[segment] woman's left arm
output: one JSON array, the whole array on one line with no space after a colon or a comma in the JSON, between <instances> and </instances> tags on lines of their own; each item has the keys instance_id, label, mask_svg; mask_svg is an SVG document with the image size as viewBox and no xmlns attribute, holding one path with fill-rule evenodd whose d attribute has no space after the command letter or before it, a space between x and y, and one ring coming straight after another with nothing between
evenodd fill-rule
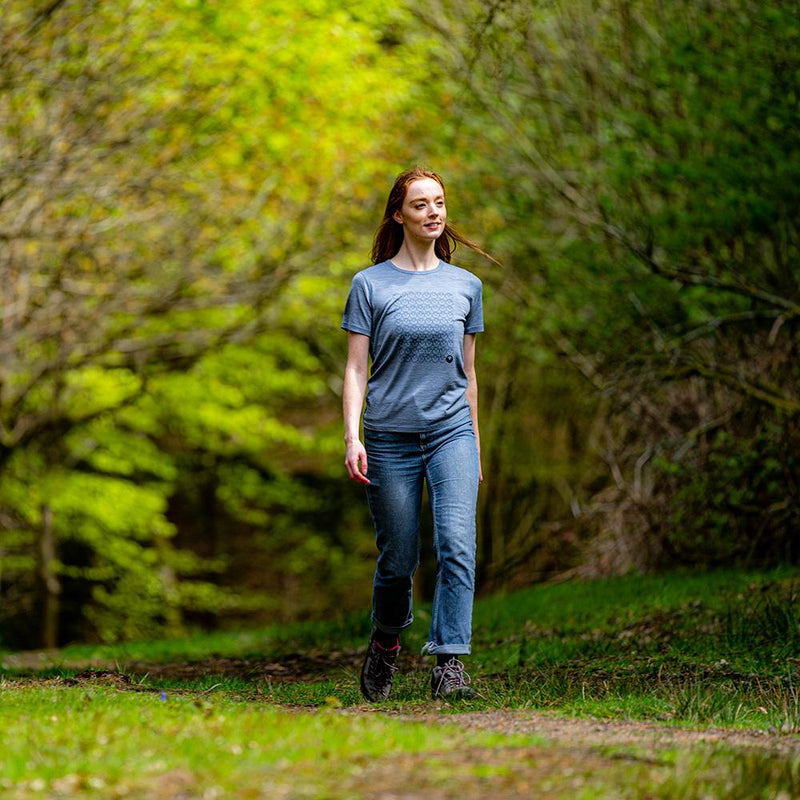
<instances>
[{"instance_id":1,"label":"woman's left arm","mask_svg":"<svg viewBox=\"0 0 800 800\"><path fill-rule=\"evenodd\" d=\"M475 356L476 334L465 334L464 339L464 367L468 382L465 396L469 405L470 413L476 438L479 460L479 482L483 481L482 469L480 465L480 437L478 419L478 386L475 367Z\"/></svg>"}]
</instances>

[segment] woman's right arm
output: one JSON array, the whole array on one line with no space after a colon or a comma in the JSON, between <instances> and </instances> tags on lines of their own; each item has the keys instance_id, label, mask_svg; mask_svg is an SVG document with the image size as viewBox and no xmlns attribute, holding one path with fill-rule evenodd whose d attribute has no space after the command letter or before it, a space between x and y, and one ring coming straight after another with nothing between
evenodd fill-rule
<instances>
[{"instance_id":1,"label":"woman's right arm","mask_svg":"<svg viewBox=\"0 0 800 800\"><path fill-rule=\"evenodd\" d=\"M369 336L348 332L348 356L345 371L343 393L343 409L346 451L345 463L350 479L367 485L367 454L359 436L360 422L368 376Z\"/></svg>"}]
</instances>

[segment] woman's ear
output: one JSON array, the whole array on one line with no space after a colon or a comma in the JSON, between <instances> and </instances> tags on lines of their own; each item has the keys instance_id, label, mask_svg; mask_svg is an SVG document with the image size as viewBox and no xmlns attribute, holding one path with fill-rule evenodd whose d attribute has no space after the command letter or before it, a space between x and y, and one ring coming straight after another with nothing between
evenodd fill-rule
<instances>
[{"instance_id":1,"label":"woman's ear","mask_svg":"<svg viewBox=\"0 0 800 800\"><path fill-rule=\"evenodd\" d=\"M392 217L398 224L402 225L403 223L403 219L402 214L400 211L396 211L392 216Z\"/></svg>"}]
</instances>

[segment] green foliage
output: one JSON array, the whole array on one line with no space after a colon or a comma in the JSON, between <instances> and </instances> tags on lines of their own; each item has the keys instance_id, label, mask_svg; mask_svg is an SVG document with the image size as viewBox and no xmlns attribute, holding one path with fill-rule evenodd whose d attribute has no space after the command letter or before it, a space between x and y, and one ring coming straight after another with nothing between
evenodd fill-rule
<instances>
[{"instance_id":1,"label":"green foliage","mask_svg":"<svg viewBox=\"0 0 800 800\"><path fill-rule=\"evenodd\" d=\"M662 480L669 480L676 488L665 541L672 558L683 561L698 560L710 564L746 563L766 557L775 562L796 560L796 532L800 523L800 508L791 490L791 477L797 474L800 467L796 452L784 435L785 429L777 423L766 423L759 427L754 435L746 438L724 431L715 437L707 448L698 448L679 462L663 462Z\"/></svg>"},{"instance_id":2,"label":"green foliage","mask_svg":"<svg viewBox=\"0 0 800 800\"><path fill-rule=\"evenodd\" d=\"M7 247L2 269L4 300L0 354L0 546L6 631L20 643L37 644L35 630L23 623L62 592L62 637L124 638L180 628L187 614L212 619L257 608L273 611L286 589L273 583L288 561L299 580L295 593L329 575L362 576L360 549L350 542L363 531L364 515L347 515L328 534L298 526L293 538L289 518L308 510L308 473L332 473L334 424L317 424L338 401L330 377L341 356L335 323L348 272L362 261L351 248L368 249L363 235L375 201L367 189L385 169L384 151L397 136L392 118L406 107L401 62L383 51L380 32L400 18L364 3L311 2L298 4L238 2L219 8L179 0L154 6L127 2L8 3L3 3L0 150L0 230ZM254 587L257 566L240 573L252 543L276 562ZM197 526L186 522L187 501L211 517ZM42 556L45 537L53 535L56 555ZM41 566L50 579L37 588L35 576ZM50 513L54 523L45 536L43 519ZM289 614L310 612L301 601Z\"/></svg>"},{"instance_id":3,"label":"green foliage","mask_svg":"<svg viewBox=\"0 0 800 800\"><path fill-rule=\"evenodd\" d=\"M667 521L685 521L720 540L680 557L701 562L712 548L722 561L727 551L718 504L702 495L704 484L721 486L707 452L728 447L713 440L718 432L736 438L741 468L739 486L774 484L769 500L739 519L735 551L766 563L797 557L785 551L787 515L772 513L774 504L798 505L795 471L770 468L772 456L756 443L767 438L797 450L798 381L797 322L800 305L797 275L798 139L798 16L791 4L731 0L714 4L632 2L551 4L532 13L529 3L502 3L487 12L482 4L441 3L442 14L421 17L440 34L444 70L461 76L456 140L463 151L494 154L476 160L463 181L474 201L493 210L482 215L491 235L489 245L506 263L502 274L488 276L496 291L487 316L502 318L502 343L488 354L490 400L505 398L504 351L541 353L536 388L503 408L503 426L519 412L542 439L542 457L554 476L533 493L563 497L562 505L540 502L483 534L494 538L518 527L517 543L492 552L495 574L513 572L533 529L540 532L533 564L546 570L566 567L582 548L585 572L653 568L664 563L671 539L689 535ZM486 450L503 454L504 463L528 463L539 442L519 423L490 431ZM564 386L563 361L576 367L572 390L591 399L566 415L560 394L546 389ZM573 424L567 448L550 449L549 432L563 428L565 415ZM681 476L665 483L653 460L686 464ZM506 325L510 306L522 325ZM575 546L584 528L592 544Z\"/></svg>"}]
</instances>

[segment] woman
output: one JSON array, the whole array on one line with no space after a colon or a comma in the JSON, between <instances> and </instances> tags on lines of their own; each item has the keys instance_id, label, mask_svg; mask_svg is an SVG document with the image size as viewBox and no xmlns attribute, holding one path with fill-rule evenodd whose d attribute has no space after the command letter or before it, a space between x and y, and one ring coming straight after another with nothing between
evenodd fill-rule
<instances>
[{"instance_id":1,"label":"woman","mask_svg":"<svg viewBox=\"0 0 800 800\"><path fill-rule=\"evenodd\" d=\"M478 392L474 363L476 333L483 330L481 280L448 262L458 241L491 258L448 226L443 182L436 173L418 168L399 174L390 193L382 222L376 234L372 254L373 266L355 274L341 325L350 335L343 396L346 454L345 465L351 479L365 486L376 533L378 556L373 589L373 630L361 675L361 690L367 701L388 699L400 649L399 634L412 623L412 581L419 562L419 519L423 485L426 481L434 522L433 540L437 571L429 640L422 652L437 656L432 673L433 697L468 698L476 696L460 657L470 652L476 545L475 517L478 486L482 478L479 453ZM364 443L358 435L366 387L368 391L363 421Z\"/></svg>"}]
</instances>

